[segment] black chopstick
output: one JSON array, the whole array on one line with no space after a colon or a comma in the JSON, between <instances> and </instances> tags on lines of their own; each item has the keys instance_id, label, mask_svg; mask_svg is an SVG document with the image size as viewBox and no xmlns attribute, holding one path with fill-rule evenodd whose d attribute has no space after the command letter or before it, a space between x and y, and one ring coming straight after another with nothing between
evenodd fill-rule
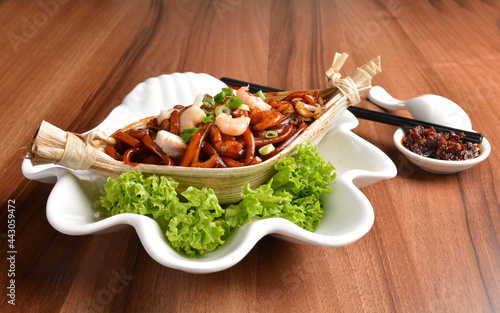
<instances>
[{"instance_id":1,"label":"black chopstick","mask_svg":"<svg viewBox=\"0 0 500 313\"><path fill-rule=\"evenodd\" d=\"M255 93L259 91L260 89L263 93L270 92L278 92L285 91L279 89L265 86L247 82L230 78L224 77L223 76L220 80L229 86L233 86L240 87L249 85L249 90L251 93Z\"/></svg>"},{"instance_id":2,"label":"black chopstick","mask_svg":"<svg viewBox=\"0 0 500 313\"><path fill-rule=\"evenodd\" d=\"M457 134L464 133L465 138L463 139L474 143L481 143L483 138L483 134L470 131L467 131L436 124L418 120L403 117L396 115L386 113L362 108L354 106L349 106L348 109L352 114L359 118L387 124L402 127L405 131L420 125L425 128L434 127L437 132L453 132ZM239 87L249 85L249 91L255 93L261 90L264 92L280 92L285 90L265 86L225 77L219 79L229 86Z\"/></svg>"},{"instance_id":3,"label":"black chopstick","mask_svg":"<svg viewBox=\"0 0 500 313\"><path fill-rule=\"evenodd\" d=\"M406 131L419 125L425 128L434 127L437 132L453 132L456 134L464 133L465 138L463 139L474 143L481 143L483 138L483 134L454 128L437 124L427 122L403 117L382 112L375 111L361 108L353 106L349 106L349 111L357 117L373 121L387 124L401 127Z\"/></svg>"}]
</instances>

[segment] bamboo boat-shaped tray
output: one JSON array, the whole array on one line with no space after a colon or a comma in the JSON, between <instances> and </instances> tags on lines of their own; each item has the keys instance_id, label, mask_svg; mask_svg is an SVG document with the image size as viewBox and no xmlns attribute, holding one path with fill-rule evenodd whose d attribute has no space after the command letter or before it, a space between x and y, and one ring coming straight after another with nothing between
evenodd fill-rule
<instances>
[{"instance_id":1,"label":"bamboo boat-shaped tray","mask_svg":"<svg viewBox=\"0 0 500 313\"><path fill-rule=\"evenodd\" d=\"M24 160L22 166L23 173L28 179L55 184L47 203L47 219L56 230L69 235L84 235L114 231L128 225L134 227L146 250L154 260L165 266L193 273L208 273L224 270L238 263L264 235L273 235L292 242L337 247L349 244L361 238L371 229L374 219L373 209L369 201L358 188L366 186L395 176L397 172L394 164L384 153L374 146L350 131L358 125L357 119L346 110L318 145L320 154L336 167L338 176L332 183L333 192L324 197L325 218L315 233L307 231L286 220L279 218L254 221L233 232L225 244L214 251L197 258L192 258L179 254L169 246L157 223L148 217L132 214L120 214L104 219L96 218L93 208L93 203L98 200L100 189L104 186L105 178L89 170L69 170L60 166L51 164L33 166L29 159ZM216 94L226 85L217 79L206 74L184 73L177 73L148 79L139 85L110 114L97 128L109 135L116 130L137 120L158 114L159 110L181 104L190 104L198 93Z\"/></svg>"},{"instance_id":2,"label":"bamboo boat-shaped tray","mask_svg":"<svg viewBox=\"0 0 500 313\"><path fill-rule=\"evenodd\" d=\"M229 168L203 168L195 167L143 164L131 165L114 159L104 152L103 141L111 143L115 139L109 138L109 133L103 133L103 129L89 132L85 134L76 134L62 130L45 121L41 123L28 148L28 156L34 165L49 164L58 164L70 169L90 169L96 173L105 177L116 177L125 172L135 170L148 174L166 175L176 180L179 184L177 191L181 192L191 186L201 188L208 186L212 188L220 203L233 203L241 200L241 187L248 183L252 189L264 183L275 173L274 166L279 159L293 154L300 143L308 141L314 144L319 143L328 130L349 106L359 103L361 95L365 94L371 87L372 77L381 72L380 56L375 58L352 72L350 76L341 78L340 70L347 58L347 54L336 53L332 65L326 73L328 88L319 90L322 99L326 102L320 115L283 149L266 161L255 165ZM133 105L148 107L164 103L162 97L171 95L169 89L160 88L160 95L150 95L149 91L157 85L146 84L138 86L139 90L130 96ZM146 123L151 117L144 118L136 116L133 123L122 124L121 130L145 128ZM293 93L293 91L266 94L266 98L274 98L281 99ZM146 104L144 99L151 96L153 105ZM178 102L177 104L185 105L191 102ZM179 91L183 92L184 85Z\"/></svg>"}]
</instances>

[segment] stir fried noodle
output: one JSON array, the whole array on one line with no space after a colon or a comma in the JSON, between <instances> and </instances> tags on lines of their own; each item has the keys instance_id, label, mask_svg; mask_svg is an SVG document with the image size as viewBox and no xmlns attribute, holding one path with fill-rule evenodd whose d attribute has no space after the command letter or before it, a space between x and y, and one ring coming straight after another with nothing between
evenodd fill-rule
<instances>
[{"instance_id":1,"label":"stir fried noodle","mask_svg":"<svg viewBox=\"0 0 500 313\"><path fill-rule=\"evenodd\" d=\"M105 150L108 155L127 164L135 165L140 163L175 166L213 168L236 167L259 164L277 154L298 137L300 133L320 115L324 109L324 102L318 92L309 93L304 91L295 92L282 99L266 99L261 91L255 94L248 93L248 86L236 89L236 96L232 88L225 88L215 96L206 95L197 97L191 106L176 106L168 110L162 110L158 116L151 118L143 129L119 130L111 136L116 139L116 144L106 146Z\"/></svg>"}]
</instances>

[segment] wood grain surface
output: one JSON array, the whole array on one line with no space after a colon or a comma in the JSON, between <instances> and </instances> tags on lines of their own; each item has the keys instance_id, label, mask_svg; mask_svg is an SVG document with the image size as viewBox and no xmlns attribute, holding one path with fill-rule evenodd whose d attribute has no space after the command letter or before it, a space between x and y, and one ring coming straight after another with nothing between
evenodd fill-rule
<instances>
[{"instance_id":1,"label":"wood grain surface","mask_svg":"<svg viewBox=\"0 0 500 313\"><path fill-rule=\"evenodd\" d=\"M498 133L500 129L500 3L495 0L443 0L265 1L221 0L216 1L60 0L0 1L0 83L1 128L0 169L1 211L0 303L2 312L500 312L500 227ZM373 80L397 98L406 99L431 92L455 100L470 116L474 129L485 134L493 148L488 160L469 170L453 175L433 175L413 166L392 145L393 126L361 120L354 132L386 152L398 168L397 177L361 189L373 205L376 220L370 232L356 243L340 248L300 245L265 236L238 265L216 274L194 275L161 266L146 253L133 228L108 234L70 237L53 230L45 215L45 206L53 185L27 180L21 172L22 159L37 124L45 119L65 130L81 133L98 125L137 84L152 76L177 72L196 72L236 78L287 90L324 87L324 73L337 51L351 54L342 72L346 72L380 54L384 71ZM16 262L8 260L8 204L15 206ZM15 276L15 306L8 303L9 272L13 263ZM358 106L378 110L374 104L364 100ZM400 111L391 113L410 116Z\"/></svg>"}]
</instances>

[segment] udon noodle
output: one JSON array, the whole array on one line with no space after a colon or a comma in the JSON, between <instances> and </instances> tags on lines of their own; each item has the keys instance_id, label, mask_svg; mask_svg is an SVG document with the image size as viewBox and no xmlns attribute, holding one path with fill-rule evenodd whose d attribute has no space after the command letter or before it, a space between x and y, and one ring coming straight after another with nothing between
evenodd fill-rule
<instances>
[{"instance_id":1,"label":"udon noodle","mask_svg":"<svg viewBox=\"0 0 500 313\"><path fill-rule=\"evenodd\" d=\"M143 128L116 131L112 136L117 142L112 145L105 145L105 152L114 159L132 165L142 164L210 168L242 167L258 164L281 152L284 148L296 139L302 131L316 119L325 110L325 104L318 91L309 92L303 91L295 92L281 99L266 99L261 92L250 94L247 87L227 87L215 96L207 95L199 95L191 106L178 105L168 110L162 110L158 116L151 117Z\"/></svg>"}]
</instances>

